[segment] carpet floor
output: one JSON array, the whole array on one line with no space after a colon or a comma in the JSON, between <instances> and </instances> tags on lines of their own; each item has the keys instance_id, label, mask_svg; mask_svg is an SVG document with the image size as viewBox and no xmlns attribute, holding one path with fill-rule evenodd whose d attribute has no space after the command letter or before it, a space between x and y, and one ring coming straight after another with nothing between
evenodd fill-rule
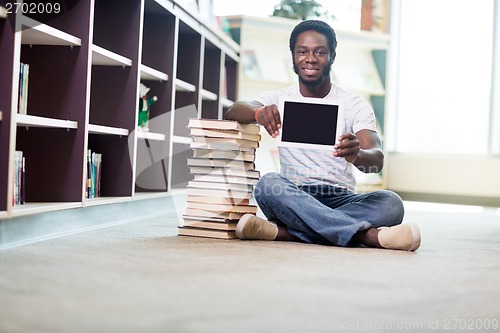
<instances>
[{"instance_id":1,"label":"carpet floor","mask_svg":"<svg viewBox=\"0 0 500 333\"><path fill-rule=\"evenodd\" d=\"M402 332L500 331L500 217L497 209L464 206L430 205L407 202L405 221L418 223L422 234L422 246L416 253L364 248L341 248L297 243L208 239L176 236L177 218L175 214L75 234L0 251L0 332L176 332Z\"/></svg>"}]
</instances>

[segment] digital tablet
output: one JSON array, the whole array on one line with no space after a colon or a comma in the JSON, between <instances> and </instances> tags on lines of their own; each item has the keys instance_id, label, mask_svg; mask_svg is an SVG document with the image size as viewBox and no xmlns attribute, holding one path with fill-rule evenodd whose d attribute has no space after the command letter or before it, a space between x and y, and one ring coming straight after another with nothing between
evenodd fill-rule
<instances>
[{"instance_id":1,"label":"digital tablet","mask_svg":"<svg viewBox=\"0 0 500 333\"><path fill-rule=\"evenodd\" d=\"M280 113L282 125L280 133L277 137L277 145L280 146L319 149L333 150L333 147L338 141L339 136L343 134L345 126L344 109L343 103L337 100L316 98L286 96L280 98L278 108Z\"/></svg>"}]
</instances>

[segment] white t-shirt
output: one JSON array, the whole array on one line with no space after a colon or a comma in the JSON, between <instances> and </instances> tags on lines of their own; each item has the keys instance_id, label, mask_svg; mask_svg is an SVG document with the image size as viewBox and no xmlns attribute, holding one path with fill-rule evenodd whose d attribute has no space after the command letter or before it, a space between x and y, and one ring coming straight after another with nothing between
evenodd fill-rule
<instances>
[{"instance_id":1,"label":"white t-shirt","mask_svg":"<svg viewBox=\"0 0 500 333\"><path fill-rule=\"evenodd\" d=\"M281 174L297 185L331 185L348 189L355 193L356 182L353 172L353 165L342 158L332 156L334 151L306 149L301 148L279 147L280 164ZM333 84L331 90L325 99L334 99L344 101L345 123L344 133L348 132L355 133L363 129L376 131L376 122L374 113L372 108L364 98ZM266 92L258 96L255 100L265 105L278 104L280 96L289 96L300 97L299 85L293 85L282 89Z\"/></svg>"}]
</instances>

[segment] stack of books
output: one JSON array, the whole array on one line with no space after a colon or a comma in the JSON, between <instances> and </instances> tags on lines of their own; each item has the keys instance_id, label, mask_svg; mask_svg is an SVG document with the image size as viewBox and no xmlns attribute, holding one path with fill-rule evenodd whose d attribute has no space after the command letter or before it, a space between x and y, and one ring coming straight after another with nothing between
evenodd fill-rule
<instances>
[{"instance_id":1,"label":"stack of books","mask_svg":"<svg viewBox=\"0 0 500 333\"><path fill-rule=\"evenodd\" d=\"M260 178L260 172L255 169L255 153L261 139L259 126L255 124L242 124L235 121L206 119L190 119L188 124L193 140L191 144L193 155L187 161L190 172L195 178L187 184L187 208L183 218L183 225L178 228L178 235L229 239L236 238L235 231L238 220L246 213L256 214L258 207L250 203L254 186Z\"/></svg>"}]
</instances>

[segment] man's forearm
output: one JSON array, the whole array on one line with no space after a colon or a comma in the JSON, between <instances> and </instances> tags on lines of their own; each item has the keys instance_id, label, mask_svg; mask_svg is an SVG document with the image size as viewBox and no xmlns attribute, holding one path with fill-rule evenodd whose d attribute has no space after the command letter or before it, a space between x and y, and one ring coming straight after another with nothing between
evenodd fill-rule
<instances>
[{"instance_id":1,"label":"man's forearm","mask_svg":"<svg viewBox=\"0 0 500 333\"><path fill-rule=\"evenodd\" d=\"M384 155L381 149L377 148L368 149L364 150L364 149L359 150L358 156L353 163L358 169L364 173L378 173L382 170L384 162Z\"/></svg>"},{"instance_id":2,"label":"man's forearm","mask_svg":"<svg viewBox=\"0 0 500 333\"><path fill-rule=\"evenodd\" d=\"M225 118L229 120L235 120L242 123L252 123L256 122L255 119L255 112L261 105L255 102L250 102L238 101L229 108L226 113Z\"/></svg>"}]
</instances>

